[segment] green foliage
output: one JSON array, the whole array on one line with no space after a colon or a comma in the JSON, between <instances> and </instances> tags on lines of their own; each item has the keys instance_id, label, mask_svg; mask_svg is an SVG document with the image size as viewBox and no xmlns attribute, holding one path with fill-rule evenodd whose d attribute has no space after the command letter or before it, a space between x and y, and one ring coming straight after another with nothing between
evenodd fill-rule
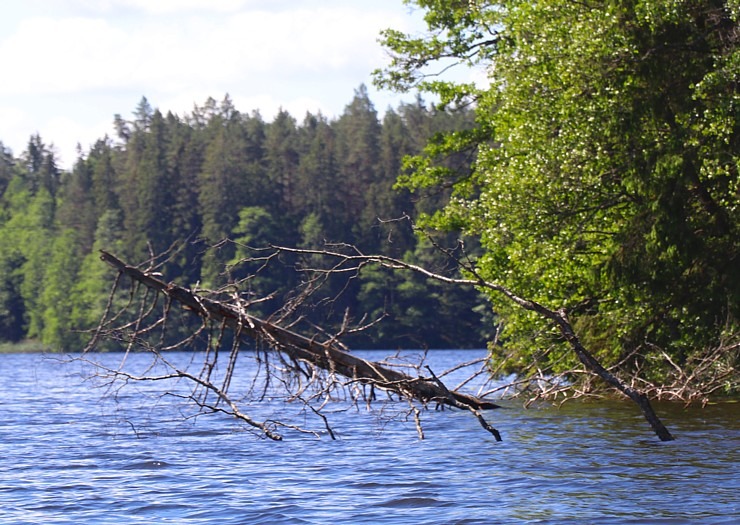
<instances>
[{"instance_id":1,"label":"green foliage","mask_svg":"<svg viewBox=\"0 0 740 525\"><path fill-rule=\"evenodd\" d=\"M387 31L384 42L394 57L390 68L375 74L381 84L401 89L417 86L439 95L443 104L476 104L476 128L440 135L427 146L424 154L407 160L401 184L417 191L451 184L454 188L451 202L428 221L439 228L460 228L480 238L484 251L477 265L482 276L553 308L566 307L584 339L605 365L641 366L646 354L663 349L680 365L696 352L719 344L727 329L737 334L740 299L738 249L740 110L738 2L693 1L589 2L554 1L470 2L420 0L412 3L426 9L430 33L422 37ZM543 370L562 371L575 364L560 340L538 318L493 293L494 309L503 321L506 354L511 369L533 361ZM491 86L484 88L428 80L431 66L448 67L450 61L485 68ZM471 172L452 169L439 162L453 152L476 149Z\"/></svg>"},{"instance_id":2,"label":"green foliage","mask_svg":"<svg viewBox=\"0 0 740 525\"><path fill-rule=\"evenodd\" d=\"M209 241L215 243L229 237L239 220L239 211L246 206L256 204L260 199L259 195L266 200L273 196L265 187L266 174L262 166L263 129L264 123L259 119L242 119L240 114L231 112L227 121L223 113L217 114L209 121L205 131L208 135L203 164L197 178L197 201L202 221L202 236ZM233 257L233 250L228 246L216 252L208 253L203 263L202 277L206 283L216 284L224 263Z\"/></svg>"},{"instance_id":3,"label":"green foliage","mask_svg":"<svg viewBox=\"0 0 740 525\"><path fill-rule=\"evenodd\" d=\"M17 251L8 249L8 244L4 241L0 241L0 332L5 340L13 342L20 341L25 334L24 326L25 308L20 292L20 285L22 281L19 270L22 263L21 255ZM0 232L6 234L4 227Z\"/></svg>"},{"instance_id":4,"label":"green foliage","mask_svg":"<svg viewBox=\"0 0 740 525\"><path fill-rule=\"evenodd\" d=\"M83 343L80 333L75 331L74 320L74 297L72 292L77 281L78 270L81 262L74 240L76 236L74 231L67 229L56 235L50 248L49 258L43 276L39 300L37 308L42 314L42 325L39 335L41 340L50 347L67 351L74 351L80 349Z\"/></svg>"},{"instance_id":5,"label":"green foliage","mask_svg":"<svg viewBox=\"0 0 740 525\"><path fill-rule=\"evenodd\" d=\"M246 280L239 291L247 298L276 294L275 299L252 305L252 312L267 316L280 309L301 277L294 265L318 265L318 258L285 258L262 269L262 262L249 266L239 262L270 243L320 249L333 241L361 245L368 253L381 251L398 256L422 257L407 221L391 221L404 215L415 216L422 201L416 202L409 192L392 190L404 155L417 153L432 133L469 124L470 114L456 115L429 109L421 100L389 111L381 121L364 87L359 88L342 116L334 120L308 113L300 124L284 110L269 124L257 113L243 114L236 110L227 95L221 102L211 99L185 117L162 113L142 98L130 121L116 115L117 139L100 138L85 155L81 153L70 172L56 171L53 152L35 135L18 159L0 146L0 340L36 339L48 348L74 351L85 339L81 331L95 326L109 302L108 292L116 274L99 260L99 250L108 250L135 264L176 246L160 268L164 278L182 285L219 288L229 280L244 278L259 270L259 277ZM345 277L327 280L300 312L309 322L335 331L346 310L354 320L382 311L387 302L394 318L375 337L352 341L361 346L482 346L486 340L472 328L481 319L469 302L479 298L437 288L427 298L422 281L407 275L370 294L374 275L346 281ZM189 317L167 327L172 338L190 329ZM432 200L443 202L449 193L442 192ZM123 279L118 289L131 285Z\"/></svg>"},{"instance_id":6,"label":"green foliage","mask_svg":"<svg viewBox=\"0 0 740 525\"><path fill-rule=\"evenodd\" d=\"M115 271L107 265L101 264L99 250L107 250L113 253L121 253L123 248L121 241L122 224L121 211L113 209L109 209L99 218L95 234L95 239L92 251L81 258L77 254L79 267L76 280L71 280L69 275L57 275L58 279L67 281L70 305L69 318L69 328L76 333L65 332L62 342L64 347L69 350L76 350L70 345L78 345L85 340L83 335L80 331L96 326L103 314L108 303L111 284L115 279ZM117 308L123 306L113 304Z\"/></svg>"},{"instance_id":7,"label":"green foliage","mask_svg":"<svg viewBox=\"0 0 740 525\"><path fill-rule=\"evenodd\" d=\"M26 315L24 320L27 337L32 338L40 337L43 330L44 322L43 304L40 299L43 286L44 275L51 248L48 242L54 236L52 211L54 207L54 200L45 188L40 188L34 196L27 196L26 205L23 210L13 216L6 225L13 243L13 248L16 249L21 263L17 271L20 280L19 291L24 304ZM27 195L20 194L21 199Z\"/></svg>"},{"instance_id":8,"label":"green foliage","mask_svg":"<svg viewBox=\"0 0 740 525\"><path fill-rule=\"evenodd\" d=\"M375 319L386 316L389 322L379 324L378 330L370 335L382 339L397 341L400 347L460 348L480 340L491 340L494 327L492 320L487 317L488 308L484 299L473 289L453 286L430 280L413 272L396 272L381 268L369 268L364 271L358 298L360 302L375 307L369 314ZM402 258L407 262L421 266L442 275L455 276L457 271L447 255L443 253L426 238L420 238L414 249L407 252ZM435 238L435 242L443 245L455 243L454 236ZM451 324L446 319L455 319Z\"/></svg>"}]
</instances>

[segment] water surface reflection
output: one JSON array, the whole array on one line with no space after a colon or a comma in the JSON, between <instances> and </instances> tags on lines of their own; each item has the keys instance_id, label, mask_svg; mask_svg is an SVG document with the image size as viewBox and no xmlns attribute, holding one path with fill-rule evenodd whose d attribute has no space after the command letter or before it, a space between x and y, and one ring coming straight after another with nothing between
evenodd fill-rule
<instances>
[{"instance_id":1,"label":"water surface reflection","mask_svg":"<svg viewBox=\"0 0 740 525\"><path fill-rule=\"evenodd\" d=\"M362 411L338 411L330 416L341 439L333 441L296 433L279 443L257 439L231 420L219 415L183 420L181 400L158 396L149 384L101 400L102 391L82 381L80 364L64 365L37 355L2 355L0 361L0 523L79 523L308 524L343 523L393 524L600 523L737 523L739 516L738 403L729 403L698 410L659 404L657 409L677 441L659 443L636 408L628 403L566 403L561 409L541 408L525 410L516 405L489 414L492 424L500 430L505 441L497 444L469 414L449 410L422 414L427 440L418 440L412 420L380 418ZM440 363L471 358L476 353L431 352L431 359ZM262 416L275 411L269 404L249 409Z\"/></svg>"}]
</instances>

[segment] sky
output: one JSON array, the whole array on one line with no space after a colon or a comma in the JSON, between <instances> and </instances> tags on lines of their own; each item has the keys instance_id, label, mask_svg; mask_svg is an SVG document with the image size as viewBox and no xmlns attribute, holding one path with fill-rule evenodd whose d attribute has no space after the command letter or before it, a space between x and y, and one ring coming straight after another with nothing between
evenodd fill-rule
<instances>
[{"instance_id":1,"label":"sky","mask_svg":"<svg viewBox=\"0 0 740 525\"><path fill-rule=\"evenodd\" d=\"M153 107L185 116L211 96L220 102L228 92L237 110L247 113L257 109L268 122L281 107L300 120L308 111L336 118L351 100L355 90L364 82L379 113L403 100L399 94L377 91L371 84L371 72L389 61L378 41L380 30L390 27L415 34L423 29L422 15L399 0L0 0L0 55L3 61L0 82L0 142L17 157L24 151L31 135L38 133L46 144L53 144L60 166L69 169L76 158L77 143L85 154L98 138L115 135L112 126L115 113L128 120L144 95Z\"/></svg>"}]
</instances>

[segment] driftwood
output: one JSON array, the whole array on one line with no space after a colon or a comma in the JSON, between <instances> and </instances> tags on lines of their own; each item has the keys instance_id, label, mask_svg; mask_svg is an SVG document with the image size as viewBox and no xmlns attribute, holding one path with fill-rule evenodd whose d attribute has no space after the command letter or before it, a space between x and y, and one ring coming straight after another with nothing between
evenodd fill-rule
<instances>
[{"instance_id":1,"label":"driftwood","mask_svg":"<svg viewBox=\"0 0 740 525\"><path fill-rule=\"evenodd\" d=\"M497 441L501 440L500 433L483 418L481 410L500 408L497 404L468 394L449 389L430 371L431 377L413 377L380 364L360 358L339 348L331 342L322 343L249 314L237 306L200 296L188 289L175 284L165 282L156 275L128 265L110 253L102 250L101 259L125 275L158 293L162 294L203 318L215 321L229 327L240 337L247 337L264 343L294 360L307 362L323 370L343 376L355 381L398 394L403 398L455 407L472 412L484 428L492 434ZM265 432L268 437L279 439L276 435ZM215 392L220 396L229 399L220 392Z\"/></svg>"}]
</instances>

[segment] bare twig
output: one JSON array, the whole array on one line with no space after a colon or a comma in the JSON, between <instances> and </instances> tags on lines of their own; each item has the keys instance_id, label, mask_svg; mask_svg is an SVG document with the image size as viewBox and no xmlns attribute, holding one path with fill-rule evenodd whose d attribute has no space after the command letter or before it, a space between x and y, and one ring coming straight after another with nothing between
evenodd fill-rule
<instances>
[{"instance_id":1,"label":"bare twig","mask_svg":"<svg viewBox=\"0 0 740 525\"><path fill-rule=\"evenodd\" d=\"M556 327L584 366L597 375L606 383L636 403L660 440L669 441L674 439L655 413L646 394L627 385L601 365L599 361L584 347L570 322L565 308L551 309L537 302L519 296L504 286L483 279L472 264L461 263L462 267L475 278L457 278L438 274L420 266L405 261L382 255L364 255L355 250L348 253L326 250L303 249L279 246L272 246L275 250L288 253L321 255L337 259L342 268L357 269L363 264L374 263L386 268L408 270L438 281L457 285L478 287L498 292L523 309L537 313Z\"/></svg>"},{"instance_id":2,"label":"bare twig","mask_svg":"<svg viewBox=\"0 0 740 525\"><path fill-rule=\"evenodd\" d=\"M120 370L104 369L114 380L131 381L165 381L173 378L188 380L194 387L192 393L187 397L203 410L231 414L276 441L283 438L273 429L281 427L312 433L316 433L282 421L258 422L242 411L236 399L229 393L243 338L250 338L257 342L257 347L274 350L273 357L265 351L254 352L257 369L250 391L254 392L258 373L263 377L259 399L264 399L275 384L288 393L288 399L303 404L322 420L326 433L334 440L336 435L322 409L335 392L350 389L344 395L351 399L362 397L369 403L374 399L376 389L394 392L402 398L419 400L423 404L432 401L468 409L481 418L479 410L497 408L495 403L458 391L450 391L440 381L411 376L390 366L365 360L347 352L339 339L344 334L368 328L377 321L372 321L360 327L351 326L347 313L338 333L309 338L281 326L276 321L284 321L291 327L286 311L297 309L298 304L311 292L298 293L299 299L280 315L268 321L255 317L247 312L253 302L244 302L235 288L226 287L216 292L199 292L162 281L158 275L125 264L110 253L102 252L101 258L137 284L146 288L134 319L120 324L111 323L106 314L86 351L90 351L100 339L109 338L125 341L129 352L136 346L152 351L156 361L167 366L168 373L157 375L134 375ZM205 344L205 353L198 372L192 373L169 362L161 352L194 345L202 340ZM167 340L175 303L200 317L202 322L188 335L173 343ZM226 330L232 331L231 346L223 362L220 358ZM370 387L369 395L356 387L359 383ZM160 315L154 314L158 303L162 305ZM339 376L349 378L348 382L339 381ZM414 419L420 427L420 419L417 413ZM222 369L216 377L215 372L220 365ZM216 397L209 402L209 395Z\"/></svg>"}]
</instances>

